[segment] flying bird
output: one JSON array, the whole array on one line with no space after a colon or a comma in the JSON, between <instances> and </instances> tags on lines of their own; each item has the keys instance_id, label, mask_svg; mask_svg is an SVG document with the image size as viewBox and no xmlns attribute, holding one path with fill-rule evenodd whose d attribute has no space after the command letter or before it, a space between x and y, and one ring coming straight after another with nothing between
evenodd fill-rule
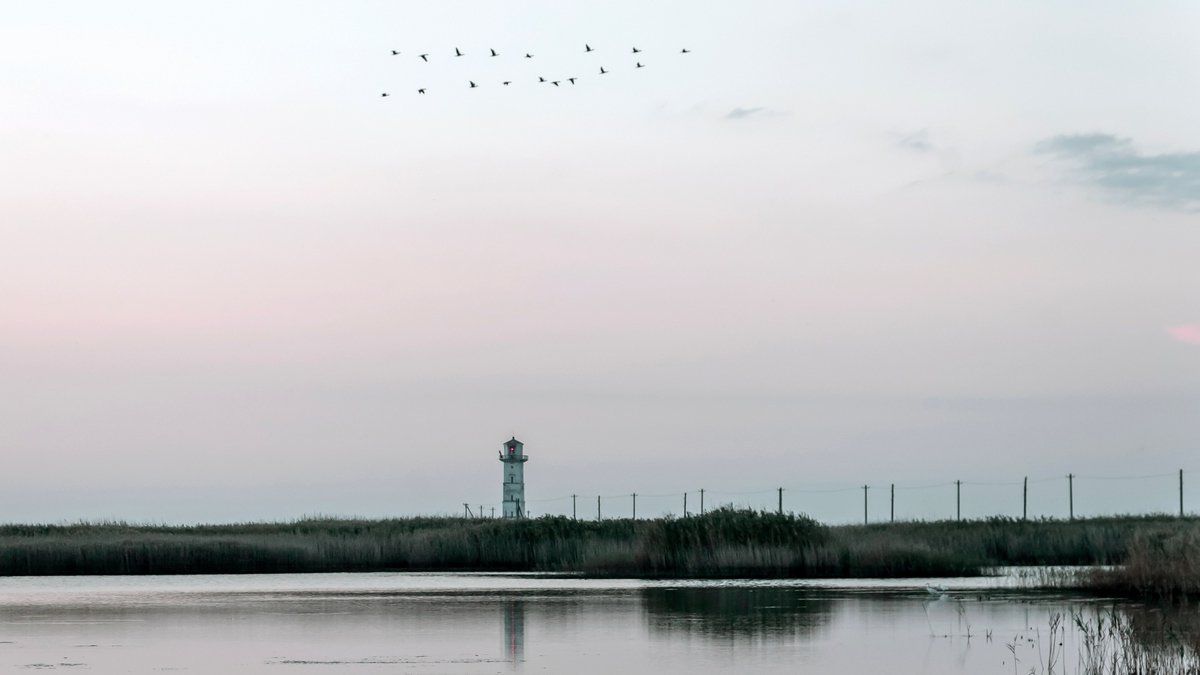
<instances>
[{"instance_id":1,"label":"flying bird","mask_svg":"<svg viewBox=\"0 0 1200 675\"><path fill-rule=\"evenodd\" d=\"M469 81L469 88L477 88L478 86L477 84L472 81Z\"/></svg>"},{"instance_id":2,"label":"flying bird","mask_svg":"<svg viewBox=\"0 0 1200 675\"><path fill-rule=\"evenodd\" d=\"M539 76L538 80L542 83L548 82L547 81L544 77L540 76Z\"/></svg>"},{"instance_id":3,"label":"flying bird","mask_svg":"<svg viewBox=\"0 0 1200 675\"><path fill-rule=\"evenodd\" d=\"M569 82L573 85L575 84L575 80L578 78L572 77L571 78L567 78Z\"/></svg>"},{"instance_id":4,"label":"flying bird","mask_svg":"<svg viewBox=\"0 0 1200 675\"><path fill-rule=\"evenodd\" d=\"M550 83L557 87L560 86L560 81L553 81Z\"/></svg>"},{"instance_id":5,"label":"flying bird","mask_svg":"<svg viewBox=\"0 0 1200 675\"><path fill-rule=\"evenodd\" d=\"M509 86L511 83L511 81L504 81L501 83L505 86Z\"/></svg>"},{"instance_id":6,"label":"flying bird","mask_svg":"<svg viewBox=\"0 0 1200 675\"><path fill-rule=\"evenodd\" d=\"M639 62L636 63L636 68L644 68L645 66Z\"/></svg>"},{"instance_id":7,"label":"flying bird","mask_svg":"<svg viewBox=\"0 0 1200 675\"><path fill-rule=\"evenodd\" d=\"M417 90L419 94L423 95L426 93L426 89L425 88L421 88Z\"/></svg>"},{"instance_id":8,"label":"flying bird","mask_svg":"<svg viewBox=\"0 0 1200 675\"><path fill-rule=\"evenodd\" d=\"M634 46L632 49L632 53L637 54L635 53L640 53L643 51Z\"/></svg>"},{"instance_id":9,"label":"flying bird","mask_svg":"<svg viewBox=\"0 0 1200 675\"><path fill-rule=\"evenodd\" d=\"M395 50L391 50L391 53L393 56L402 54L400 53L402 52Z\"/></svg>"},{"instance_id":10,"label":"flying bird","mask_svg":"<svg viewBox=\"0 0 1200 675\"><path fill-rule=\"evenodd\" d=\"M499 56L495 49L490 49L491 55L493 57Z\"/></svg>"},{"instance_id":11,"label":"flying bird","mask_svg":"<svg viewBox=\"0 0 1200 675\"><path fill-rule=\"evenodd\" d=\"M590 47L590 45L585 43L585 53L594 51L594 49Z\"/></svg>"},{"instance_id":12,"label":"flying bird","mask_svg":"<svg viewBox=\"0 0 1200 675\"><path fill-rule=\"evenodd\" d=\"M533 58L533 55L529 53L526 53L525 56L525 58Z\"/></svg>"},{"instance_id":13,"label":"flying bird","mask_svg":"<svg viewBox=\"0 0 1200 675\"><path fill-rule=\"evenodd\" d=\"M456 57L460 57L464 55L456 46L455 51L455 55Z\"/></svg>"},{"instance_id":14,"label":"flying bird","mask_svg":"<svg viewBox=\"0 0 1200 675\"><path fill-rule=\"evenodd\" d=\"M385 92L381 94L381 97L388 97L389 95L389 94Z\"/></svg>"},{"instance_id":15,"label":"flying bird","mask_svg":"<svg viewBox=\"0 0 1200 675\"><path fill-rule=\"evenodd\" d=\"M689 49L683 48L682 50L681 48L681 53L684 54L691 53Z\"/></svg>"},{"instance_id":16,"label":"flying bird","mask_svg":"<svg viewBox=\"0 0 1200 675\"><path fill-rule=\"evenodd\" d=\"M428 54L420 54L419 56L423 61L428 62Z\"/></svg>"},{"instance_id":17,"label":"flying bird","mask_svg":"<svg viewBox=\"0 0 1200 675\"><path fill-rule=\"evenodd\" d=\"M600 68L600 73L601 75L606 74L609 72L603 67Z\"/></svg>"}]
</instances>

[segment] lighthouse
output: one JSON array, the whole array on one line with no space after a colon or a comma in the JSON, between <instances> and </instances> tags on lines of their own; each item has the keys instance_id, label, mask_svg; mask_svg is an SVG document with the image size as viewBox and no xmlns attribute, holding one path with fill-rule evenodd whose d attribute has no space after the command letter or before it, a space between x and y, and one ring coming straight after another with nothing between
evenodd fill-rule
<instances>
[{"instance_id":1,"label":"lighthouse","mask_svg":"<svg viewBox=\"0 0 1200 675\"><path fill-rule=\"evenodd\" d=\"M523 471L524 463L529 460L523 451L523 443L513 437L503 445L499 458L503 465L503 491L502 514L504 518L522 518L526 515Z\"/></svg>"}]
</instances>

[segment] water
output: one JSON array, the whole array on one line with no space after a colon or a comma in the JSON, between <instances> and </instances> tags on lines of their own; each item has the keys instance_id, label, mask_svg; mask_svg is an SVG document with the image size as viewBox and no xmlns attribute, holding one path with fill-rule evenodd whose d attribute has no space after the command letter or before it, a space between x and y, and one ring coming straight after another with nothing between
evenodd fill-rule
<instances>
[{"instance_id":1,"label":"water","mask_svg":"<svg viewBox=\"0 0 1200 675\"><path fill-rule=\"evenodd\" d=\"M319 675L325 673L652 673L659 675L736 671L762 673L1013 673L1013 644L1022 674L1048 658L1048 618L1097 601L1020 590L1014 577L936 580L945 590L927 588L925 580L659 582L632 580L597 580L525 575L433 574L330 574L326 575L0 578L0 672L59 670L93 673L254 673ZM1070 632L1064 647L1073 667Z\"/></svg>"}]
</instances>

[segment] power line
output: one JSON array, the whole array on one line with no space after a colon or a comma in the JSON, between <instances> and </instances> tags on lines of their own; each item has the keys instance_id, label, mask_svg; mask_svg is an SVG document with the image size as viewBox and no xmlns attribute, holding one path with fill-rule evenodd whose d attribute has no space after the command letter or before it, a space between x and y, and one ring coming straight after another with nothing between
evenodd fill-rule
<instances>
[{"instance_id":1,"label":"power line","mask_svg":"<svg viewBox=\"0 0 1200 675\"><path fill-rule=\"evenodd\" d=\"M568 500L573 497L570 495L560 497L536 499L529 500L525 500L530 503L542 503L560 501Z\"/></svg>"},{"instance_id":2,"label":"power line","mask_svg":"<svg viewBox=\"0 0 1200 675\"><path fill-rule=\"evenodd\" d=\"M801 494L826 494L862 490L862 485L849 487L826 489L806 489L784 488L785 492Z\"/></svg>"},{"instance_id":3,"label":"power line","mask_svg":"<svg viewBox=\"0 0 1200 675\"><path fill-rule=\"evenodd\" d=\"M911 486L905 486L897 484L895 489L898 491L919 490L930 489L935 488L952 486L955 484L952 480L948 482Z\"/></svg>"},{"instance_id":4,"label":"power line","mask_svg":"<svg viewBox=\"0 0 1200 675\"><path fill-rule=\"evenodd\" d=\"M1108 480L1138 480L1169 477L1173 478L1177 476L1179 472L1171 472L1171 473L1131 476L1105 476L1075 475L1075 479Z\"/></svg>"},{"instance_id":5,"label":"power line","mask_svg":"<svg viewBox=\"0 0 1200 675\"><path fill-rule=\"evenodd\" d=\"M770 490L735 492L731 492L711 490L706 490L707 494L727 496L744 496L755 495L772 494L776 492L775 488Z\"/></svg>"},{"instance_id":6,"label":"power line","mask_svg":"<svg viewBox=\"0 0 1200 675\"><path fill-rule=\"evenodd\" d=\"M1054 475L1015 481L948 481L933 483L909 485L888 483L880 484L858 484L841 487L817 487L813 484L809 487L790 487L761 490L732 491L704 490L709 495L725 497L742 497L771 495L781 490L796 495L833 494L854 492L864 489L885 489L889 487L896 491L912 491L945 488L957 485L996 487L1008 487L1055 482L1070 482L1068 475ZM1129 475L1088 475L1070 474L1075 479L1105 481L1118 481L1180 478L1179 492L1181 513L1183 512L1183 475L1197 473L1197 469L1186 469L1164 473ZM700 490L681 490L667 493L648 493L638 492L636 496L646 499L679 498ZM546 504L570 500L578 497L578 494L527 500L531 503ZM599 499L619 500L631 497L633 493L624 492L615 494L598 495Z\"/></svg>"}]
</instances>

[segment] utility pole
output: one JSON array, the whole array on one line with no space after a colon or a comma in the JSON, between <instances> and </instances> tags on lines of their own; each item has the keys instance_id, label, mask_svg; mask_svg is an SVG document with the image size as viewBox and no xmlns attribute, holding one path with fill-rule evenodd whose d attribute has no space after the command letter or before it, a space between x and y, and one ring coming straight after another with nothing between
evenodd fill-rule
<instances>
[{"instance_id":1,"label":"utility pole","mask_svg":"<svg viewBox=\"0 0 1200 675\"><path fill-rule=\"evenodd\" d=\"M894 523L894 515L895 493L895 486L893 482L890 486L890 522Z\"/></svg>"},{"instance_id":2,"label":"utility pole","mask_svg":"<svg viewBox=\"0 0 1200 675\"><path fill-rule=\"evenodd\" d=\"M955 480L956 488L956 520L961 522L961 480Z\"/></svg>"},{"instance_id":3,"label":"utility pole","mask_svg":"<svg viewBox=\"0 0 1200 675\"><path fill-rule=\"evenodd\" d=\"M632 497L632 519L635 520L637 519L637 494L633 492Z\"/></svg>"},{"instance_id":4,"label":"utility pole","mask_svg":"<svg viewBox=\"0 0 1200 675\"><path fill-rule=\"evenodd\" d=\"M705 489L699 489L700 499L700 515L705 515Z\"/></svg>"},{"instance_id":5,"label":"utility pole","mask_svg":"<svg viewBox=\"0 0 1200 675\"><path fill-rule=\"evenodd\" d=\"M464 509L464 518L471 518L472 514L468 503L463 503Z\"/></svg>"},{"instance_id":6,"label":"utility pole","mask_svg":"<svg viewBox=\"0 0 1200 675\"><path fill-rule=\"evenodd\" d=\"M1069 520L1073 521L1073 474L1068 473L1069 495Z\"/></svg>"},{"instance_id":7,"label":"utility pole","mask_svg":"<svg viewBox=\"0 0 1200 675\"><path fill-rule=\"evenodd\" d=\"M778 511L779 515L783 515L783 505L782 501L783 495L783 488L779 486L778 491Z\"/></svg>"},{"instance_id":8,"label":"utility pole","mask_svg":"<svg viewBox=\"0 0 1200 675\"><path fill-rule=\"evenodd\" d=\"M1183 483L1183 471L1181 468L1179 471L1179 513L1180 519L1184 517Z\"/></svg>"},{"instance_id":9,"label":"utility pole","mask_svg":"<svg viewBox=\"0 0 1200 675\"><path fill-rule=\"evenodd\" d=\"M572 501L572 516L573 520L577 520L577 501L576 503L577 495L575 494L571 495Z\"/></svg>"},{"instance_id":10,"label":"utility pole","mask_svg":"<svg viewBox=\"0 0 1200 675\"><path fill-rule=\"evenodd\" d=\"M495 507L491 507L490 511L491 513L491 518L494 519L495 515Z\"/></svg>"},{"instance_id":11,"label":"utility pole","mask_svg":"<svg viewBox=\"0 0 1200 675\"><path fill-rule=\"evenodd\" d=\"M864 503L864 525L868 524L868 485L863 485Z\"/></svg>"},{"instance_id":12,"label":"utility pole","mask_svg":"<svg viewBox=\"0 0 1200 675\"><path fill-rule=\"evenodd\" d=\"M683 495L683 517L687 518L687 494L686 491Z\"/></svg>"},{"instance_id":13,"label":"utility pole","mask_svg":"<svg viewBox=\"0 0 1200 675\"><path fill-rule=\"evenodd\" d=\"M1028 478L1026 475L1023 482L1023 511L1022 520L1025 521L1027 520L1027 509L1028 487Z\"/></svg>"},{"instance_id":14,"label":"utility pole","mask_svg":"<svg viewBox=\"0 0 1200 675\"><path fill-rule=\"evenodd\" d=\"M597 495L597 521L602 520L601 509L601 496Z\"/></svg>"}]
</instances>

